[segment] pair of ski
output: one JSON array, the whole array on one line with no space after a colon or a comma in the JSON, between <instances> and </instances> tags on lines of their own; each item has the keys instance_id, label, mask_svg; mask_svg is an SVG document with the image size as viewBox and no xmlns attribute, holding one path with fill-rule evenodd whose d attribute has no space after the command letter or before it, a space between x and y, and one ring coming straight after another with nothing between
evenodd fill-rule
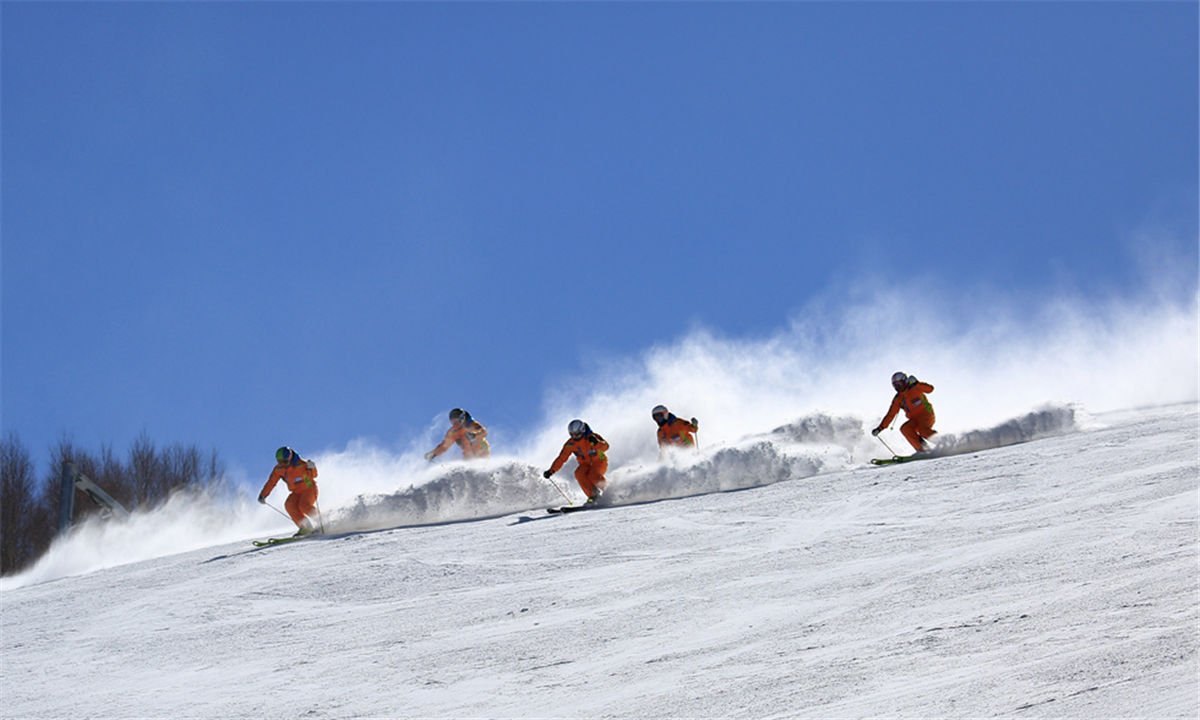
<instances>
[{"instance_id":1,"label":"pair of ski","mask_svg":"<svg viewBox=\"0 0 1200 720\"><path fill-rule=\"evenodd\" d=\"M545 511L550 514L567 514L579 511L590 510L596 508L596 505L591 505L569 506L565 506L553 508L549 508Z\"/></svg>"},{"instance_id":2,"label":"pair of ski","mask_svg":"<svg viewBox=\"0 0 1200 720\"><path fill-rule=\"evenodd\" d=\"M285 544L297 541L305 540L314 537L318 533L310 533L312 534L301 536L292 536L277 538L268 538L264 540L253 540L252 544L257 547L266 547Z\"/></svg>"},{"instance_id":3,"label":"pair of ski","mask_svg":"<svg viewBox=\"0 0 1200 720\"><path fill-rule=\"evenodd\" d=\"M926 459L933 457L932 455L920 453L908 456L895 456L885 459L871 459L870 462L874 465L891 465Z\"/></svg>"}]
</instances>

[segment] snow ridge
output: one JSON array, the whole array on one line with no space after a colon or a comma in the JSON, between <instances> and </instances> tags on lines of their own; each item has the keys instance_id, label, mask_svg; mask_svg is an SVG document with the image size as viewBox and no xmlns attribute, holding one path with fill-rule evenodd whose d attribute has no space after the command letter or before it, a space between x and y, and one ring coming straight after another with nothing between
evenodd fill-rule
<instances>
[{"instance_id":1,"label":"snow ridge","mask_svg":"<svg viewBox=\"0 0 1200 720\"><path fill-rule=\"evenodd\" d=\"M1018 444L1069 433L1077 428L1076 409L1070 406L1049 406L1020 417L1011 419L989 429L970 431L959 435L949 434L936 436L935 456L958 455Z\"/></svg>"},{"instance_id":2,"label":"snow ridge","mask_svg":"<svg viewBox=\"0 0 1200 720\"><path fill-rule=\"evenodd\" d=\"M330 527L335 533L405 526L425 525L488 518L525 510L534 505L563 504L563 499L541 475L541 471L531 465L509 460L473 464L454 463L429 481L387 494L359 495L347 506L331 514Z\"/></svg>"}]
</instances>

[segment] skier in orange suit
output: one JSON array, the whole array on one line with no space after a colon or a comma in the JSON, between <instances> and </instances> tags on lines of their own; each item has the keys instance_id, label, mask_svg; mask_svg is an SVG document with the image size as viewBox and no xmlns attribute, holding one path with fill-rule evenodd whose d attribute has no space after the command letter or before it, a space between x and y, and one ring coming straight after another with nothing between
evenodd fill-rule
<instances>
[{"instance_id":1,"label":"skier in orange suit","mask_svg":"<svg viewBox=\"0 0 1200 720\"><path fill-rule=\"evenodd\" d=\"M318 473L315 464L310 460L306 460L289 447L280 447L276 453L277 463L261 491L258 497L258 501L265 504L267 498L280 480L284 481L290 492L285 502L285 509L299 529L295 536L303 536L312 533L314 529L310 517L316 505L318 494L318 489L315 479Z\"/></svg>"},{"instance_id":2,"label":"skier in orange suit","mask_svg":"<svg viewBox=\"0 0 1200 720\"><path fill-rule=\"evenodd\" d=\"M673 414L663 405L658 405L652 409L652 417L658 426L657 439L660 450L660 457L662 457L666 448L671 447L693 449L697 446L693 434L698 431L698 421L695 417L688 421L677 417Z\"/></svg>"},{"instance_id":3,"label":"skier in orange suit","mask_svg":"<svg viewBox=\"0 0 1200 720\"><path fill-rule=\"evenodd\" d=\"M919 453L931 450L927 440L937 433L933 428L936 419L933 406L925 395L934 391L933 385L918 380L915 376L908 375L902 372L895 372L892 377L892 384L896 394L887 413L877 427L872 430L872 435L876 436L893 421L899 410L903 409L908 419L899 430Z\"/></svg>"},{"instance_id":4,"label":"skier in orange suit","mask_svg":"<svg viewBox=\"0 0 1200 720\"><path fill-rule=\"evenodd\" d=\"M425 459L431 461L448 450L453 444L457 444L462 451L464 459L486 458L490 456L490 445L486 439L488 432L484 426L472 418L470 413L460 408L454 408L449 413L450 428L439 445L424 455Z\"/></svg>"},{"instance_id":5,"label":"skier in orange suit","mask_svg":"<svg viewBox=\"0 0 1200 720\"><path fill-rule=\"evenodd\" d=\"M568 458L573 454L579 463L574 476L588 499L585 504L594 505L606 487L605 475L608 465L606 452L609 448L609 443L596 433L582 420L577 419L571 421L568 426L570 437L564 444L560 453L543 476L548 479L562 468Z\"/></svg>"}]
</instances>

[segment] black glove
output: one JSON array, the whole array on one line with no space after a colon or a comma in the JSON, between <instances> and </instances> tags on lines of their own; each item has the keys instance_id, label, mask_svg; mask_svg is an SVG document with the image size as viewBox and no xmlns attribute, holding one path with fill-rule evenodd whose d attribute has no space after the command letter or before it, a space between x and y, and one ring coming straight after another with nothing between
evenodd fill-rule
<instances>
[{"instance_id":1,"label":"black glove","mask_svg":"<svg viewBox=\"0 0 1200 720\"><path fill-rule=\"evenodd\" d=\"M694 427L698 429L698 419L694 417L690 421L693 426Z\"/></svg>"},{"instance_id":2,"label":"black glove","mask_svg":"<svg viewBox=\"0 0 1200 720\"><path fill-rule=\"evenodd\" d=\"M261 505L266 503L266 497L261 495L258 497L258 501Z\"/></svg>"},{"instance_id":3,"label":"black glove","mask_svg":"<svg viewBox=\"0 0 1200 720\"><path fill-rule=\"evenodd\" d=\"M872 435L877 437L883 429L879 427L875 427L871 432Z\"/></svg>"},{"instance_id":4,"label":"black glove","mask_svg":"<svg viewBox=\"0 0 1200 720\"><path fill-rule=\"evenodd\" d=\"M547 470L543 472L543 477L546 479L550 479L553 474L553 472L549 470Z\"/></svg>"}]
</instances>

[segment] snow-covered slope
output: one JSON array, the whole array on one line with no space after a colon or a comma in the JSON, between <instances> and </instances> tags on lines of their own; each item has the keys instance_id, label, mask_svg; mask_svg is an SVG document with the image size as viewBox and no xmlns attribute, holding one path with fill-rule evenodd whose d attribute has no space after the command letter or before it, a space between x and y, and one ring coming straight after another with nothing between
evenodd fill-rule
<instances>
[{"instance_id":1,"label":"snow-covered slope","mask_svg":"<svg viewBox=\"0 0 1200 720\"><path fill-rule=\"evenodd\" d=\"M622 506L562 517L511 507L548 488L502 465L454 480L348 504L338 521L396 519L408 500L427 504L408 519L442 524L342 534L259 551L242 541L40 582L56 573L9 581L2 593L2 714L6 717L492 717L679 716L706 717L1004 716L1013 717L1197 717L1198 509L1200 439L1196 404L1105 414L1085 431L1053 426L1042 440L888 468L863 467L860 447L847 447L837 421L794 425L714 451L685 466L627 467L614 474L611 497ZM491 519L446 523L472 502L482 503ZM487 488L505 474L525 495Z\"/></svg>"}]
</instances>

